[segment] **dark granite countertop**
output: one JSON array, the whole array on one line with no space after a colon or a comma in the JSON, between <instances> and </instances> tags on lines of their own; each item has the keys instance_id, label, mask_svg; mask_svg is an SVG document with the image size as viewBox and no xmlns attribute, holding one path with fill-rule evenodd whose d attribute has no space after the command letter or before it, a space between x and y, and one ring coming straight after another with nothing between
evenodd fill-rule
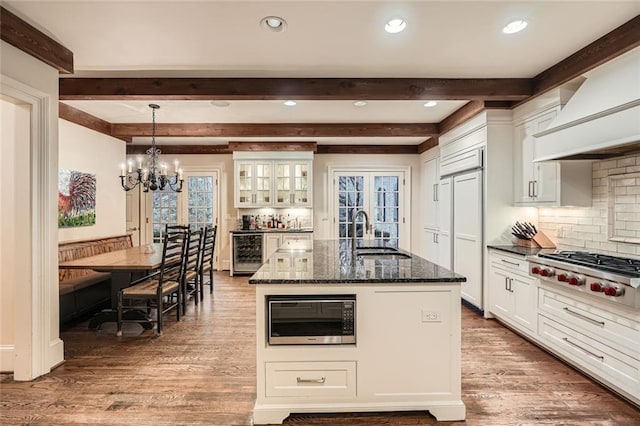
<instances>
[{"instance_id":1,"label":"dark granite countertop","mask_svg":"<svg viewBox=\"0 0 640 426\"><path fill-rule=\"evenodd\" d=\"M373 257L367 256L353 256L347 242L340 243L336 240L305 241L287 242L275 254L271 256L249 280L249 284L330 284L353 283L426 283L449 282L465 282L466 278L415 255L402 250L397 250L412 257L388 256Z\"/></svg>"},{"instance_id":2,"label":"dark granite countertop","mask_svg":"<svg viewBox=\"0 0 640 426\"><path fill-rule=\"evenodd\" d=\"M525 256L529 256L536 255L541 252L555 251L555 249L544 249L537 247L526 247L514 245L487 245L488 248L508 252L514 254Z\"/></svg>"},{"instance_id":3,"label":"dark granite countertop","mask_svg":"<svg viewBox=\"0 0 640 426\"><path fill-rule=\"evenodd\" d=\"M229 231L230 233L235 234L243 234L266 233L312 233L314 228L266 228L268 229L246 230L238 229Z\"/></svg>"}]
</instances>

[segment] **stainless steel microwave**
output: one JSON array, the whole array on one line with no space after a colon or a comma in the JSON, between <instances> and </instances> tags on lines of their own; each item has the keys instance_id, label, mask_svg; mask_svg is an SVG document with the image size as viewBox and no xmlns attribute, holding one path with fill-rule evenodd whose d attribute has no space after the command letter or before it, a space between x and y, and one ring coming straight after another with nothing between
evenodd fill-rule
<instances>
[{"instance_id":1,"label":"stainless steel microwave","mask_svg":"<svg viewBox=\"0 0 640 426\"><path fill-rule=\"evenodd\" d=\"M356 295L322 295L268 296L267 303L268 344L275 345L313 344L318 345L343 344L356 344L355 326L356 310Z\"/></svg>"}]
</instances>

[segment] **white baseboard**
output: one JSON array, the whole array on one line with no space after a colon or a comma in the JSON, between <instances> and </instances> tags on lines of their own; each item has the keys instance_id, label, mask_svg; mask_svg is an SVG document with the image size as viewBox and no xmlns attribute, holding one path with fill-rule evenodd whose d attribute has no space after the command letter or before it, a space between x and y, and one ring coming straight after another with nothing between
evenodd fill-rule
<instances>
[{"instance_id":1,"label":"white baseboard","mask_svg":"<svg viewBox=\"0 0 640 426\"><path fill-rule=\"evenodd\" d=\"M64 344L62 340L57 338L50 343L49 354L49 362L48 366L51 370L64 362Z\"/></svg>"},{"instance_id":2,"label":"white baseboard","mask_svg":"<svg viewBox=\"0 0 640 426\"><path fill-rule=\"evenodd\" d=\"M14 345L0 345L0 372L14 372L14 365L15 357L14 352L15 348Z\"/></svg>"}]
</instances>

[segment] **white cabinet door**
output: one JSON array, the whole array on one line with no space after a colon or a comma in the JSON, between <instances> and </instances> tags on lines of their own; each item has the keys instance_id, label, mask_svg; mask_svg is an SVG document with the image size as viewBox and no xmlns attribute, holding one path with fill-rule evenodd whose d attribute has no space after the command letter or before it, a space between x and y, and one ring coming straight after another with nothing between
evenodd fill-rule
<instances>
[{"instance_id":1,"label":"white cabinet door","mask_svg":"<svg viewBox=\"0 0 640 426\"><path fill-rule=\"evenodd\" d=\"M557 203L559 199L558 189L559 169L559 164L553 161L534 163L535 153L535 139L533 135L546 129L558 113L556 108L543 114L526 121L514 128L514 138L515 142L514 151L515 189L514 200L519 203L534 205L541 205Z\"/></svg>"},{"instance_id":2,"label":"white cabinet door","mask_svg":"<svg viewBox=\"0 0 640 426\"><path fill-rule=\"evenodd\" d=\"M454 176L454 188L453 192L454 202L453 242L454 250L454 271L466 277L467 281L461 285L462 298L481 309L482 309L482 204L482 170Z\"/></svg>"},{"instance_id":3,"label":"white cabinet door","mask_svg":"<svg viewBox=\"0 0 640 426\"><path fill-rule=\"evenodd\" d=\"M438 205L439 229L437 237L438 250L439 254L439 259L437 263L447 269L452 269L452 208L452 198L453 182L451 177L440 180L439 188L439 200Z\"/></svg>"},{"instance_id":4,"label":"white cabinet door","mask_svg":"<svg viewBox=\"0 0 640 426\"><path fill-rule=\"evenodd\" d=\"M534 332L537 330L537 302L536 287L534 283L534 279L523 277L515 274L511 274L510 288L513 298L513 317L516 322Z\"/></svg>"},{"instance_id":5,"label":"white cabinet door","mask_svg":"<svg viewBox=\"0 0 640 426\"><path fill-rule=\"evenodd\" d=\"M424 228L438 229L438 189L439 185L438 158L434 158L434 159L427 161L423 164L424 182L425 187L422 195L425 197L426 205L424 220Z\"/></svg>"},{"instance_id":6,"label":"white cabinet door","mask_svg":"<svg viewBox=\"0 0 640 426\"><path fill-rule=\"evenodd\" d=\"M278 161L274 163L275 195L274 205L278 207L311 207L312 180L311 176L312 170L311 161L292 161L284 162Z\"/></svg>"},{"instance_id":7,"label":"white cabinet door","mask_svg":"<svg viewBox=\"0 0 640 426\"><path fill-rule=\"evenodd\" d=\"M506 271L491 266L489 274L489 310L496 315L503 317L507 317L511 315L513 309L513 305L508 288L509 282L508 283L509 276Z\"/></svg>"},{"instance_id":8,"label":"white cabinet door","mask_svg":"<svg viewBox=\"0 0 640 426\"><path fill-rule=\"evenodd\" d=\"M268 161L234 161L235 185L235 207L239 208L250 207L264 207L272 204L272 185L273 163Z\"/></svg>"},{"instance_id":9,"label":"white cabinet door","mask_svg":"<svg viewBox=\"0 0 640 426\"><path fill-rule=\"evenodd\" d=\"M280 246L282 241L281 234L275 233L271 234L265 233L263 237L263 259L265 261L273 255L277 250Z\"/></svg>"},{"instance_id":10,"label":"white cabinet door","mask_svg":"<svg viewBox=\"0 0 640 426\"><path fill-rule=\"evenodd\" d=\"M287 234L282 234L282 244L283 244L288 241L313 240L313 234L311 233L289 233Z\"/></svg>"},{"instance_id":11,"label":"white cabinet door","mask_svg":"<svg viewBox=\"0 0 640 426\"><path fill-rule=\"evenodd\" d=\"M424 255L425 259L433 263L439 264L440 260L440 252L439 245L437 241L438 235L438 230L433 228L424 228L425 238L425 251Z\"/></svg>"}]
</instances>

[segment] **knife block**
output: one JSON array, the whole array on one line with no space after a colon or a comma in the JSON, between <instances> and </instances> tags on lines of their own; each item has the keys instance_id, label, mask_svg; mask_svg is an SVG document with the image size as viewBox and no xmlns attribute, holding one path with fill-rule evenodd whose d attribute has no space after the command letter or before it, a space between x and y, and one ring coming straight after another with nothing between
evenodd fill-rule
<instances>
[{"instance_id":1,"label":"knife block","mask_svg":"<svg viewBox=\"0 0 640 426\"><path fill-rule=\"evenodd\" d=\"M523 240L517 238L515 242L517 246L528 247L534 247L548 249L554 249L557 247L552 240L541 231L539 231L533 236L532 240Z\"/></svg>"}]
</instances>

